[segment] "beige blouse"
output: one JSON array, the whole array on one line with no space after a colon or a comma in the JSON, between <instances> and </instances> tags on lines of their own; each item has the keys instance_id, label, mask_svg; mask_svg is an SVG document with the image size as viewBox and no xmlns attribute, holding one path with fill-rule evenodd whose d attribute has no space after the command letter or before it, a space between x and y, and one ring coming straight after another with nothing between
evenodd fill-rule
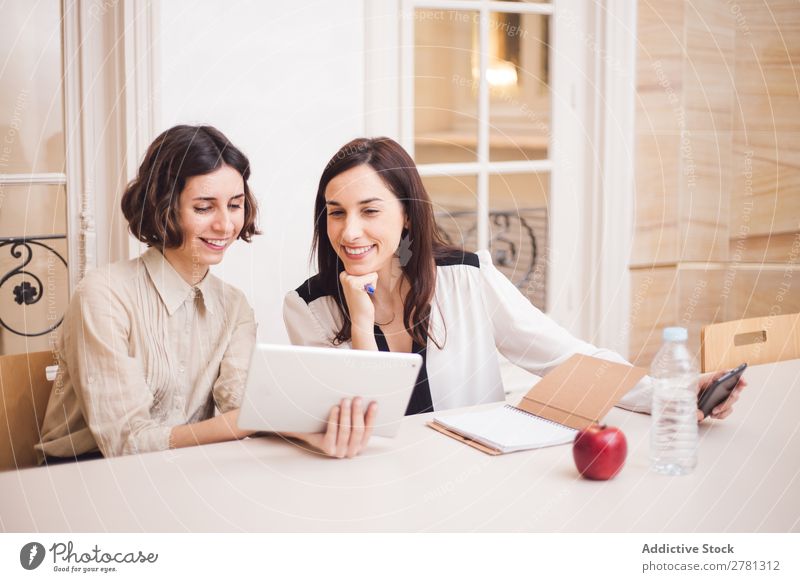
<instances>
[{"instance_id":1,"label":"beige blouse","mask_svg":"<svg viewBox=\"0 0 800 582\"><path fill-rule=\"evenodd\" d=\"M194 288L185 282L158 250L152 248L136 259L117 263L89 272L77 287L64 318L58 341L59 372L49 401L42 429L42 444L36 446L39 456L65 457L100 450L104 457L168 449L171 427L212 418L216 408L223 412L239 407L256 336L254 314L242 292L209 274Z\"/></svg>"}]
</instances>

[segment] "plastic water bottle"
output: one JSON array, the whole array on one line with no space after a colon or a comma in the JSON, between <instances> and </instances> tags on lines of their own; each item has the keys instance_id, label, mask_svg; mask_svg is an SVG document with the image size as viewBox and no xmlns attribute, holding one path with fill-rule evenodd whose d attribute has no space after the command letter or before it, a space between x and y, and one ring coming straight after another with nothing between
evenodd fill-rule
<instances>
[{"instance_id":1,"label":"plastic water bottle","mask_svg":"<svg viewBox=\"0 0 800 582\"><path fill-rule=\"evenodd\" d=\"M651 376L654 382L653 393L651 442L651 468L656 472L669 475L683 475L691 473L697 464L697 448L698 436L696 411L697 407L697 386L699 375L692 356L686 346L687 330L681 327L668 327L663 330L663 344L656 356L651 367Z\"/></svg>"}]
</instances>

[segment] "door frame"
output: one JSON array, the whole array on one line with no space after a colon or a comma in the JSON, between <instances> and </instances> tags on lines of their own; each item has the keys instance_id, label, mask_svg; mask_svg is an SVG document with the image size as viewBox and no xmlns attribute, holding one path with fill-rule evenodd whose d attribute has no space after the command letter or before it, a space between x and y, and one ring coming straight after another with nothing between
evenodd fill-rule
<instances>
[{"instance_id":1,"label":"door frame","mask_svg":"<svg viewBox=\"0 0 800 582\"><path fill-rule=\"evenodd\" d=\"M156 79L157 75L157 4L142 0L128 0L116 3L100 3L83 0L63 0L63 60L65 120L67 211L67 235L70 270L70 294L89 269L131 257L131 238L120 208L121 196L127 183L135 173L140 157L154 136L158 116Z\"/></svg>"}]
</instances>

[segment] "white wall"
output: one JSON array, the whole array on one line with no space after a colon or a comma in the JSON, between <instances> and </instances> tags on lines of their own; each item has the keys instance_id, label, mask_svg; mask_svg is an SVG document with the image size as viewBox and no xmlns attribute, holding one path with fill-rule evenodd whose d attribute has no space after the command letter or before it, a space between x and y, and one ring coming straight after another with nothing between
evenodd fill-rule
<instances>
[{"instance_id":1,"label":"white wall","mask_svg":"<svg viewBox=\"0 0 800 582\"><path fill-rule=\"evenodd\" d=\"M364 2L347 0L294 3L210 0L202 2L173 0L159 4L158 18L160 60L157 92L160 102L157 132L178 123L206 123L216 126L250 157L252 168L251 186L260 202L260 227L263 232L251 246L239 241L228 252L224 262L213 272L244 291L255 309L261 341L287 342L281 314L282 296L309 276L308 260L312 230L313 200L321 170L340 145L364 132L364 54Z\"/></svg>"}]
</instances>

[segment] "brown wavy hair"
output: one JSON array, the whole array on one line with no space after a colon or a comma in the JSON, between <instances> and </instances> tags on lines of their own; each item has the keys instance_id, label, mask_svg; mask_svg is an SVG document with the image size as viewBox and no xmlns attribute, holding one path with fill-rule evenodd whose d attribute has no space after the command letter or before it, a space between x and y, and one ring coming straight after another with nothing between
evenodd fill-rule
<instances>
[{"instance_id":1,"label":"brown wavy hair","mask_svg":"<svg viewBox=\"0 0 800 582\"><path fill-rule=\"evenodd\" d=\"M232 167L242 176L244 187L244 222L238 238L250 242L253 235L261 233L256 228L257 203L249 188L250 166L248 158L217 129L210 126L177 125L161 133L149 147L135 177L128 185L122 197L121 206L132 235L149 246L160 248L177 248L183 245L184 235L179 220L180 194L189 178L210 173L225 165Z\"/></svg>"},{"instance_id":2,"label":"brown wavy hair","mask_svg":"<svg viewBox=\"0 0 800 582\"><path fill-rule=\"evenodd\" d=\"M316 256L321 285L334 296L343 315L343 325L333 340L337 345L352 338L352 329L348 308L338 275L345 269L328 238L325 192L330 181L347 170L362 165L370 166L402 204L408 221L408 234L412 242L410 259L402 270L411 287L404 302L403 323L415 343L425 346L430 338L438 347L442 347L430 333L429 322L436 275L435 258L462 251L447 244L441 236L435 222L431 201L412 158L396 141L386 137L355 139L341 147L328 163L320 179L315 203L312 257Z\"/></svg>"}]
</instances>

